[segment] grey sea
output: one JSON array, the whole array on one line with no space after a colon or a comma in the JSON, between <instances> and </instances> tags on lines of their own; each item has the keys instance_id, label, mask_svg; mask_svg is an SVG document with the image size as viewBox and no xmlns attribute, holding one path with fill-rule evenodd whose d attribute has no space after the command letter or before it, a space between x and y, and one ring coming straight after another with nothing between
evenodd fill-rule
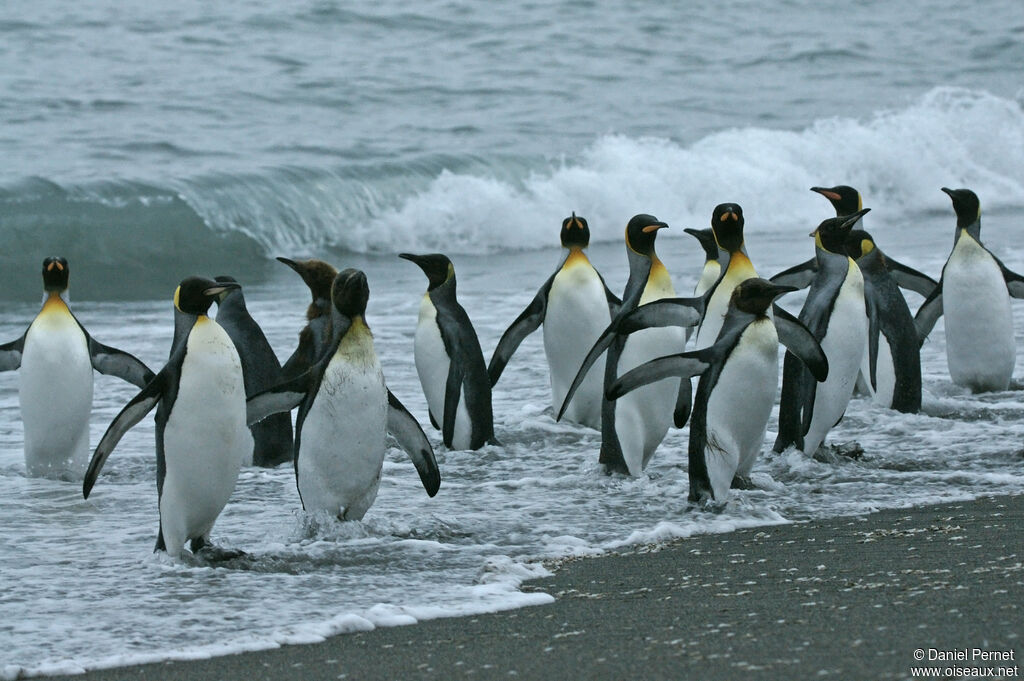
<instances>
[{"instance_id":1,"label":"grey sea","mask_svg":"<svg viewBox=\"0 0 1024 681\"><path fill-rule=\"evenodd\" d=\"M486 5L454 2L180 2L36 0L0 6L0 343L20 337L39 309L42 258L62 254L71 265L72 310L93 336L160 369L171 343L173 289L184 276L230 274L242 282L250 310L283 360L293 351L309 297L304 284L274 257L315 257L367 271L371 293L367 316L389 385L426 427L444 476L438 496L428 499L411 464L399 448L389 449L379 498L362 522L343 523L302 513L291 467L245 469L213 533L217 543L249 552L245 567L215 568L161 559L151 552L157 529L153 421L148 417L121 440L87 502L79 484L25 477L17 372L0 373L0 679L169 659L186 659L314 641L338 633L549 602L550 595L519 590L523 579L545 574L543 561L712 532L1024 491L1024 396L1017 381L1007 392L973 395L949 381L941 321L923 348L923 412L903 415L856 397L829 441L860 443L864 457L824 464L797 453L770 454L778 413L773 413L752 490L738 491L721 514L687 508L686 428L671 431L641 478L605 476L597 463L600 434L553 418L540 335L525 341L494 390L497 444L475 452L446 450L431 427L412 359L413 332L426 278L396 252L445 252L456 264L460 299L475 323L485 355L559 263L558 226L573 211L590 220L591 256L612 289L621 292L627 272L621 234L631 215L646 211L669 223L657 246L681 294L693 290L704 254L682 228L707 226L714 205L731 200L744 206L749 256L764 276L811 257L809 233L832 209L809 186L853 184L872 210L865 224L886 253L937 278L950 250L955 219L942 186L973 188L983 201L983 241L1013 270L1024 271L1024 14L1018 1L961 2L559 2ZM135 388L98 374L90 438L94 445ZM1024 340L1024 313L1015 305L1017 342ZM792 294L782 304L796 313L802 297Z\"/></svg>"}]
</instances>

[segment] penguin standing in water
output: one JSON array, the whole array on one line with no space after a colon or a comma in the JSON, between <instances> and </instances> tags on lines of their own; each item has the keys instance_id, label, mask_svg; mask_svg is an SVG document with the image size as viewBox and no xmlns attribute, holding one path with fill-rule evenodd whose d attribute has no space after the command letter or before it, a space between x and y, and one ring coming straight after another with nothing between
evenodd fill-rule
<instances>
[{"instance_id":1,"label":"penguin standing in water","mask_svg":"<svg viewBox=\"0 0 1024 681\"><path fill-rule=\"evenodd\" d=\"M303 507L307 512L325 511L343 520L360 520L377 497L386 447L386 435L389 431L410 456L429 495L433 497L440 486L440 475L432 449L420 426L386 386L365 314L369 291L365 274L356 269L346 269L337 275L332 288L332 305L337 313L332 337L321 359L301 375L248 400L248 422L254 423L270 414L300 406L297 418L294 462L297 486Z\"/></svg>"},{"instance_id":2,"label":"penguin standing in water","mask_svg":"<svg viewBox=\"0 0 1024 681\"><path fill-rule=\"evenodd\" d=\"M450 260L442 254L417 255L404 253L399 256L418 265L428 277L428 289L421 301L414 346L415 364L428 405L431 421L436 429L440 423L444 444L451 449L478 449L488 443L495 444L491 398L491 382L476 333L464 308L457 302L455 270Z\"/></svg>"},{"instance_id":3,"label":"penguin standing in water","mask_svg":"<svg viewBox=\"0 0 1024 681\"><path fill-rule=\"evenodd\" d=\"M94 340L68 308L69 265L63 257L48 257L43 262L44 299L42 308L21 338L0 346L0 371L20 369L19 399L24 429L24 455L28 475L73 480L82 479L89 457L89 420L93 399L93 370L120 378L141 388L153 377L153 372L134 356Z\"/></svg>"},{"instance_id":4,"label":"penguin standing in water","mask_svg":"<svg viewBox=\"0 0 1024 681\"><path fill-rule=\"evenodd\" d=\"M312 298L307 310L307 324L300 332L298 346L282 367L282 376L285 380L296 377L309 369L321 356L331 338L331 289L338 270L328 263L318 259L294 260L279 256L277 260L285 264L298 273L309 288Z\"/></svg>"},{"instance_id":5,"label":"penguin standing in water","mask_svg":"<svg viewBox=\"0 0 1024 681\"><path fill-rule=\"evenodd\" d=\"M702 506L726 501L731 486L744 486L761 448L778 385L778 348L780 341L805 364L817 380L825 380L828 374L828 362L818 342L804 325L777 306L772 317L767 316L769 307L777 297L795 288L774 285L764 279L753 278L737 283L723 325L714 344L704 349L662 357L646 363L622 376L611 385L608 398L616 399L642 386L669 376L687 378L700 375L690 426L688 475L690 483L689 500Z\"/></svg>"},{"instance_id":6,"label":"penguin standing in water","mask_svg":"<svg viewBox=\"0 0 1024 681\"><path fill-rule=\"evenodd\" d=\"M589 348L608 325L621 302L609 289L584 252L589 243L590 233L587 221L574 213L561 223L561 246L568 251L558 268L539 290L533 300L503 334L492 356L488 369L492 386L496 385L506 365L522 341L542 324L545 352L549 367L553 408L561 405L572 381ZM568 420L598 429L600 425L603 388L600 375L594 374L586 378L565 415Z\"/></svg>"},{"instance_id":7,"label":"penguin standing in water","mask_svg":"<svg viewBox=\"0 0 1024 681\"><path fill-rule=\"evenodd\" d=\"M669 273L655 253L655 239L658 231L668 226L649 214L638 214L627 223L625 238L630 269L619 312L592 348L580 368L562 404L558 417L562 417L593 364L607 350L604 383L606 390L619 375L671 350L683 350L686 335L680 327L695 326L699 320L702 299L676 299ZM605 400L602 406L602 443L599 461L607 470L639 477L674 419L679 422L677 398L685 397L688 417L690 392L688 380L683 390L679 380L666 379L644 387L616 401ZM652 314L648 316L642 305L668 298L675 302L648 307Z\"/></svg>"},{"instance_id":8,"label":"penguin standing in water","mask_svg":"<svg viewBox=\"0 0 1024 681\"><path fill-rule=\"evenodd\" d=\"M912 315L902 294L887 265L887 258L868 233L862 230L852 230L846 240L846 253L855 260L864 278L864 294L869 323L868 328L868 351L862 363L860 374L865 380L868 392L875 403L906 413L918 413L921 403L921 373L919 343Z\"/></svg>"},{"instance_id":9,"label":"penguin standing in water","mask_svg":"<svg viewBox=\"0 0 1024 681\"><path fill-rule=\"evenodd\" d=\"M186 541L194 555L202 550L204 555L220 560L241 555L210 546L210 531L234 489L241 466L252 453L253 440L246 422L246 402L241 363L235 345L218 323L206 316L211 304L225 290L240 287L237 283L216 281L200 277L185 278L175 292L174 305L183 320L192 320L177 337L166 365L115 417L95 450L83 483L83 495L87 499L103 466L122 436L156 406L157 483L160 521L155 551L164 551L174 559L182 556Z\"/></svg>"},{"instance_id":10,"label":"penguin standing in water","mask_svg":"<svg viewBox=\"0 0 1024 681\"><path fill-rule=\"evenodd\" d=\"M848 217L825 219L811 235L815 238L817 263L816 272L799 318L819 342L828 359L828 378L820 385L791 352L784 359L783 382L779 413L779 432L773 450L780 453L792 444L808 455L813 455L824 440L829 430L841 420L851 397L867 346L868 322L864 297L864 278L855 262L845 252L845 241L853 226L870 209L863 209Z\"/></svg>"},{"instance_id":11,"label":"penguin standing in water","mask_svg":"<svg viewBox=\"0 0 1024 681\"><path fill-rule=\"evenodd\" d=\"M250 397L281 382L282 378L281 364L260 327L248 312L241 288L228 288L216 297L218 308L216 319L235 344L242 366L246 395ZM273 467L292 459L292 426L290 414L274 414L251 427L254 443L251 463L264 467ZM215 281L222 283L237 283L234 278L227 276L216 276Z\"/></svg>"},{"instance_id":12,"label":"penguin standing in water","mask_svg":"<svg viewBox=\"0 0 1024 681\"><path fill-rule=\"evenodd\" d=\"M698 240L705 252L705 260L699 280L694 289L694 296L701 296L717 282L721 273L720 251L712 229L708 228L700 230L689 228L684 228L684 232L692 235Z\"/></svg>"},{"instance_id":13,"label":"penguin standing in water","mask_svg":"<svg viewBox=\"0 0 1024 681\"><path fill-rule=\"evenodd\" d=\"M1007 390L1015 364L1014 328L1009 297L1024 298L1024 277L1007 269L980 241L981 211L978 196L972 190L941 188L951 198L957 219L954 247L943 268L939 283L917 312L915 322L921 342L927 337L940 315L945 315L947 361L952 381L975 392Z\"/></svg>"}]
</instances>

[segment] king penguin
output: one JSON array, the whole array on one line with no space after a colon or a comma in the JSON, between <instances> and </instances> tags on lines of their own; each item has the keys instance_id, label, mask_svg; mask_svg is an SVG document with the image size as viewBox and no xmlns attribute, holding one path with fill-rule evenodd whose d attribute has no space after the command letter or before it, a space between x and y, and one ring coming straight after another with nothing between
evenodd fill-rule
<instances>
[{"instance_id":1,"label":"king penguin","mask_svg":"<svg viewBox=\"0 0 1024 681\"><path fill-rule=\"evenodd\" d=\"M331 300L336 313L332 337L322 358L303 374L248 400L248 421L253 424L269 414L299 406L296 429L294 465L298 490L303 507L308 512L327 512L343 520L361 520L376 498L386 451L386 435L389 431L410 456L430 497L434 497L440 485L440 475L432 448L418 423L385 385L382 369L374 348L372 334L364 318L369 291L365 274L357 269L346 269L338 274L332 287Z\"/></svg>"},{"instance_id":2,"label":"king penguin","mask_svg":"<svg viewBox=\"0 0 1024 681\"><path fill-rule=\"evenodd\" d=\"M478 338L468 315L456 299L456 279L454 267L449 258L441 254L417 255L404 253L399 256L418 265L428 277L428 289L422 298L415 335L414 350L416 368L427 401L432 425L440 427L445 445L453 450L478 449L488 443L495 444L491 398L491 383Z\"/></svg>"},{"instance_id":3,"label":"king penguin","mask_svg":"<svg viewBox=\"0 0 1024 681\"><path fill-rule=\"evenodd\" d=\"M331 338L331 289L338 270L328 263L318 259L294 260L279 256L277 260L288 266L300 276L309 288L312 298L306 312L307 324L300 332L298 347L283 365L282 374L284 379L293 378L308 370L322 355Z\"/></svg>"},{"instance_id":4,"label":"king penguin","mask_svg":"<svg viewBox=\"0 0 1024 681\"><path fill-rule=\"evenodd\" d=\"M712 229L708 228L700 230L689 228L684 228L684 232L690 234L696 238L704 250L705 254L705 260L701 274L694 290L694 296L701 296L713 286L719 279L721 272L720 251Z\"/></svg>"},{"instance_id":5,"label":"king penguin","mask_svg":"<svg viewBox=\"0 0 1024 681\"><path fill-rule=\"evenodd\" d=\"M818 342L804 325L778 306L770 318L767 311L775 299L794 288L774 285L764 279L752 278L738 283L733 292L725 319L715 343L704 349L662 357L646 363L622 376L611 385L608 398L616 399L644 385L671 376L685 378L700 375L690 426L688 475L690 483L689 500L702 506L725 503L735 482L747 479L764 443L765 432L778 387L778 348L780 341L807 366L817 380L824 380L828 374L828 362Z\"/></svg>"},{"instance_id":6,"label":"king penguin","mask_svg":"<svg viewBox=\"0 0 1024 681\"><path fill-rule=\"evenodd\" d=\"M492 386L496 385L506 365L522 341L542 324L545 352L549 368L553 407L557 409L562 403L577 370L589 349L610 322L621 302L609 289L584 252L590 241L590 231L586 219L573 214L562 222L560 237L562 246L566 253L560 265L539 290L530 304L513 322L503 334L492 356L488 369ZM603 387L600 376L595 373L586 378L565 415L568 420L597 429L600 425Z\"/></svg>"},{"instance_id":7,"label":"king penguin","mask_svg":"<svg viewBox=\"0 0 1024 681\"><path fill-rule=\"evenodd\" d=\"M921 403L921 373L919 344L913 316L889 269L885 255L866 231L854 229L850 232L846 240L846 253L855 260L864 278L864 294L869 323L868 330L868 350L862 363L860 374L874 403L906 413L918 413Z\"/></svg>"},{"instance_id":8,"label":"king penguin","mask_svg":"<svg viewBox=\"0 0 1024 681\"><path fill-rule=\"evenodd\" d=\"M82 488L87 499L104 464L124 434L155 407L158 505L160 519L155 551L164 551L173 558L182 557L186 541L194 554L202 550L207 556L225 558L239 554L223 552L210 546L210 531L234 489L240 468L252 452L253 441L246 423L246 402L241 363L235 346L225 331L206 314L215 298L227 289L238 288L238 284L199 277L184 278L174 293L174 305L183 320L192 320L174 344L167 365L116 415L93 454Z\"/></svg>"},{"instance_id":9,"label":"king penguin","mask_svg":"<svg viewBox=\"0 0 1024 681\"><path fill-rule=\"evenodd\" d=\"M152 378L154 374L137 358L118 349L104 345L94 340L70 310L68 294L69 266L63 257L48 257L43 261L42 272L44 287L43 306L24 334L18 339L0 346L0 371L20 369L19 399L24 430L24 452L27 475L78 481L83 476L89 457L89 420L93 398L93 370L120 378L141 388Z\"/></svg>"},{"instance_id":10,"label":"king penguin","mask_svg":"<svg viewBox=\"0 0 1024 681\"><path fill-rule=\"evenodd\" d=\"M602 353L607 352L603 384L606 390L619 374L672 350L683 351L686 333L679 326L694 326L699 320L699 312L685 304L656 306L647 308L661 310L667 307L681 311L684 319L669 319L671 313L653 321L643 317L644 305L665 299L682 301L674 297L674 288L667 270L655 252L655 241L658 231L668 226L650 214L639 214L630 219L625 232L626 249L630 269L619 312L591 349L580 368L561 406L558 417L562 417L590 369ZM683 389L680 380L666 379L636 391L617 401L603 400L601 425L602 439L599 461L608 473L616 472L634 476L641 474L674 419L679 423L679 405L685 392L686 417L689 413L689 381ZM634 328L633 323L642 323L642 328Z\"/></svg>"},{"instance_id":11,"label":"king penguin","mask_svg":"<svg viewBox=\"0 0 1024 681\"><path fill-rule=\"evenodd\" d=\"M242 288L228 288L217 296L218 309L216 319L234 343L241 362L246 394L248 398L283 381L281 365L261 328L248 312ZM251 463L264 467L273 467L292 459L292 426L290 414L280 413L271 416L251 427L254 443ZM216 276L215 281L222 283L238 283L231 276Z\"/></svg>"},{"instance_id":12,"label":"king penguin","mask_svg":"<svg viewBox=\"0 0 1024 681\"><path fill-rule=\"evenodd\" d=\"M825 220L811 234L815 239L817 263L816 272L799 318L819 342L828 359L828 378L820 385L791 352L784 359L783 382L779 413L779 431L773 450L780 453L792 444L809 456L814 454L832 427L840 421L852 396L858 373L867 347L868 321L864 297L864 279L854 260L845 253L845 241L853 226L870 209L863 209L850 216Z\"/></svg>"},{"instance_id":13,"label":"king penguin","mask_svg":"<svg viewBox=\"0 0 1024 681\"><path fill-rule=\"evenodd\" d=\"M1024 298L1024 277L1007 269L980 241L981 215L980 201L975 193L968 189L941 188L951 198L957 218L954 247L943 268L939 283L917 312L915 322L921 343L927 337L940 315L945 315L947 363L952 381L975 392L1006 390L1009 386L1015 363L1014 325L1009 297Z\"/></svg>"}]
</instances>

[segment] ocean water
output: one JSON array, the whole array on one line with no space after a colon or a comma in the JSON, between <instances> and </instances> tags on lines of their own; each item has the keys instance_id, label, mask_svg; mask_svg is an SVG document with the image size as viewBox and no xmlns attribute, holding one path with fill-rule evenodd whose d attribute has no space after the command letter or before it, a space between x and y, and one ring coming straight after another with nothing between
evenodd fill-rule
<instances>
[{"instance_id":1,"label":"ocean water","mask_svg":"<svg viewBox=\"0 0 1024 681\"><path fill-rule=\"evenodd\" d=\"M242 281L249 306L282 359L293 350L309 293L274 256L315 257L366 270L371 289L368 317L389 385L426 427L426 408L412 361L412 337L425 277L397 251L444 251L456 262L461 300L474 321L486 355L559 261L557 229L570 210L589 218L593 259L614 291L626 282L622 232L630 215L647 211L670 223L658 246L680 292L693 290L704 255L682 227L704 227L715 204L734 200L745 208L749 255L767 276L812 256L808 232L832 210L810 185L856 185L873 211L864 221L884 251L936 278L952 244L954 216L941 186L970 186L983 200L983 240L1011 269L1024 270L1024 80L1024 15L1016 2L992 2L983 12L962 3L719 2L702 4L557 2L502 6L380 2L363 9L336 2L92 3L45 0L0 7L0 342L20 336L39 308L41 259L59 253L70 260L73 310L95 337L161 367L172 335L171 294L183 276L230 274ZM502 444L475 452L447 451L429 425L443 477L440 493L429 500L401 450L389 451L379 498L363 522L342 524L302 514L290 467L245 470L213 533L218 544L247 550L251 557L227 570L162 560L151 553L157 525L152 419L145 419L120 442L87 502L77 484L25 478L15 372L0 377L0 679L317 641L334 633L545 602L551 597L518 591L521 580L544 573L543 559L591 554L698 533L1024 490L1024 392L970 395L949 382L941 321L923 348L923 413L905 416L855 399L829 441L860 443L865 457L826 465L792 453L770 456L776 413L753 477L760 489L738 492L722 514L687 509L686 429L671 431L642 478L605 477L596 463L599 433L552 420L540 334L525 341L494 391L496 433ZM94 444L135 389L98 375L91 434ZM1024 341L1024 314L1015 302L1017 343ZM796 293L783 306L800 309Z\"/></svg>"}]
</instances>

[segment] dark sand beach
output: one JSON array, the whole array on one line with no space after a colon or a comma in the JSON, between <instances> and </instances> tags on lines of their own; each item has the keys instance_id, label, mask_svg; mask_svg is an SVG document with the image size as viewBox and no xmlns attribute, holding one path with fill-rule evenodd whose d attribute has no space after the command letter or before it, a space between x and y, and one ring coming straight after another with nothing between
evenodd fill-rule
<instances>
[{"instance_id":1,"label":"dark sand beach","mask_svg":"<svg viewBox=\"0 0 1024 681\"><path fill-rule=\"evenodd\" d=\"M1024 649L1024 496L998 497L687 538L666 546L641 548L629 553L570 561L553 567L554 576L526 584L525 588L555 595L553 604L485 615L444 619L335 637L322 643L195 661L154 664L87 673L84 681L217 679L221 680L452 679L910 679L913 666L932 666L957 678L988 673L1015 679Z\"/></svg>"}]
</instances>

